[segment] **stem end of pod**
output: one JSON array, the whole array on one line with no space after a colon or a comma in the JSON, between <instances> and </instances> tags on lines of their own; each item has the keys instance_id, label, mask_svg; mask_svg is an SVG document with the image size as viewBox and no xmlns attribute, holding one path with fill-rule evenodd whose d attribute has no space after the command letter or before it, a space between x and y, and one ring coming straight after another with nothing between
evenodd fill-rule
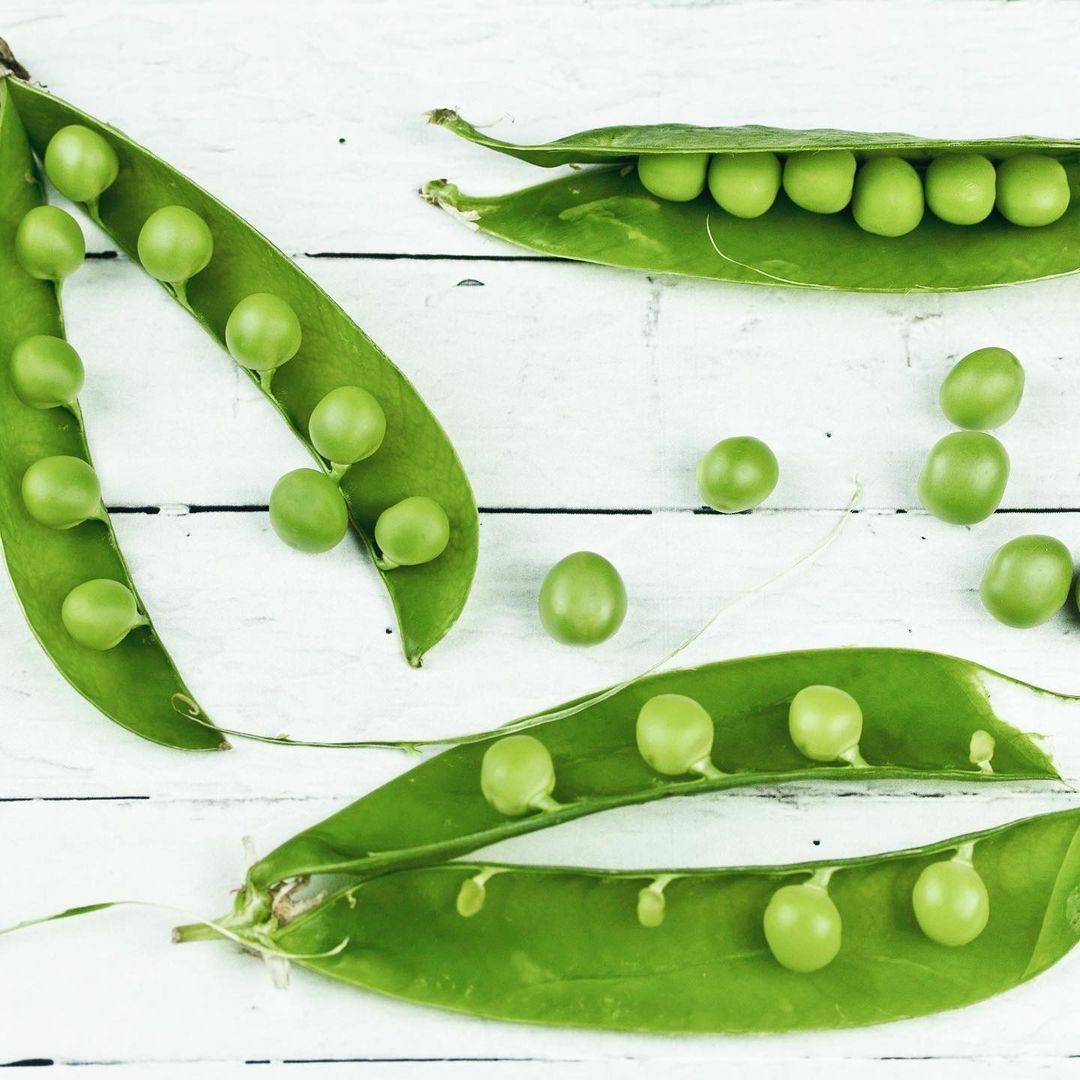
<instances>
[{"instance_id":1,"label":"stem end of pod","mask_svg":"<svg viewBox=\"0 0 1080 1080\"><path fill-rule=\"evenodd\" d=\"M31 77L29 72L17 59L5 39L0 38L0 79L10 75L25 81L30 81Z\"/></svg>"}]
</instances>

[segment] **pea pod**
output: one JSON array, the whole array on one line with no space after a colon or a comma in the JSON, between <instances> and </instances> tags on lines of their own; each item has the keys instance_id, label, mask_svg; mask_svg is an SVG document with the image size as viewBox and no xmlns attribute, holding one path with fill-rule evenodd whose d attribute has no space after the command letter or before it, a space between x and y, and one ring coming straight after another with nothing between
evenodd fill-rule
<instances>
[{"instance_id":1,"label":"pea pod","mask_svg":"<svg viewBox=\"0 0 1080 1080\"><path fill-rule=\"evenodd\" d=\"M178 240L164 260L173 270L144 263L215 339L228 346L325 471L339 480L353 526L375 553L375 525L383 511L417 495L435 501L449 519L449 542L439 556L419 565L378 566L397 612L405 655L412 665L450 629L465 604L475 569L478 537L477 511L469 483L451 443L412 385L336 303L275 246L213 197L122 134L25 81L5 79L37 157L42 157L57 131L73 124L100 135L116 153L120 165L114 181L86 208L117 245L138 263L143 225L163 207L181 207L194 213L156 219L154 241ZM340 468L318 456L307 429L312 412L330 391L354 385L374 396L385 414L386 434L376 453ZM276 340L251 343L251 326L273 328ZM209 254L205 230L191 229L194 217L209 228L213 254ZM229 319L242 300L244 318Z\"/></svg>"},{"instance_id":2,"label":"pea pod","mask_svg":"<svg viewBox=\"0 0 1080 1080\"><path fill-rule=\"evenodd\" d=\"M97 578L125 587L132 598L136 591L105 509L99 502L80 410L73 398L62 405L47 397L29 404L15 392L13 357L17 345L42 334L65 353L59 296L52 282L31 277L16 261L13 252L15 228L27 212L44 204L25 132L12 105L7 79L0 79L0 270L0 294L4 299L0 331L0 539L13 585L36 638L71 685L111 719L143 737L168 746L196 750L226 748L224 737L207 722L197 722L174 709L173 702L179 695L189 710L195 708L193 699L151 624L145 620L111 649L86 648L72 636L61 617L65 597L78 586ZM92 481L93 506L70 522L54 520L48 525L29 511L23 480L31 468L49 457L75 465Z\"/></svg>"},{"instance_id":3,"label":"pea pod","mask_svg":"<svg viewBox=\"0 0 1080 1080\"><path fill-rule=\"evenodd\" d=\"M675 124L613 127L584 132L544 144L519 145L491 138L447 109L430 113L431 121L472 142L539 166L597 165L521 191L494 197L471 197L444 180L431 181L421 190L424 197L480 230L543 254L634 269L749 284L784 285L876 292L973 290L1069 274L1080 270L1080 141L1023 136L990 140L935 140L900 134L875 134L826 130L796 131L757 126L709 128ZM655 154L785 153L850 149L861 160L877 156L900 157L921 168L936 155L962 153L1002 159L1029 152L1062 161L1073 197L1062 217L1045 227L1024 229L995 214L975 226L955 226L929 213L907 235L886 237L864 232L848 214L811 213L796 206L782 192L770 210L747 220L722 211L706 194L681 202L657 199L642 186L632 162Z\"/></svg>"}]
</instances>

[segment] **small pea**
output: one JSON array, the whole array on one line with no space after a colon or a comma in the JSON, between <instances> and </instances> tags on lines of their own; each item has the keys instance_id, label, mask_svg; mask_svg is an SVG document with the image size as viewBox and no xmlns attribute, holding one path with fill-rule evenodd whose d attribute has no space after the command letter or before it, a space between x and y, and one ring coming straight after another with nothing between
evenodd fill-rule
<instances>
[{"instance_id":1,"label":"small pea","mask_svg":"<svg viewBox=\"0 0 1080 1080\"><path fill-rule=\"evenodd\" d=\"M501 738L489 746L482 759L480 780L483 796L498 813L512 817L519 817L534 811L558 809L558 804L551 797L556 781L554 766L551 756L544 744L534 737L526 734L518 734Z\"/></svg>"},{"instance_id":2,"label":"small pea","mask_svg":"<svg viewBox=\"0 0 1080 1080\"><path fill-rule=\"evenodd\" d=\"M24 474L21 486L23 502L29 514L40 524L59 530L70 529L92 518L102 518L105 512L101 500L101 489L96 473L88 463L80 458L59 455L43 458L32 464Z\"/></svg>"},{"instance_id":3,"label":"small pea","mask_svg":"<svg viewBox=\"0 0 1080 1080\"><path fill-rule=\"evenodd\" d=\"M44 156L45 171L52 183L61 194L75 203L94 203L116 179L119 169L118 158L112 146L98 133L82 125L67 125L56 132L49 141Z\"/></svg>"},{"instance_id":4,"label":"small pea","mask_svg":"<svg viewBox=\"0 0 1080 1080\"><path fill-rule=\"evenodd\" d=\"M982 432L964 431L947 434L931 449L918 481L918 495L924 507L941 520L954 524L974 524L990 516L1001 502L1007 483L1010 467L1008 455L1001 443L993 436Z\"/></svg>"},{"instance_id":5,"label":"small pea","mask_svg":"<svg viewBox=\"0 0 1080 1080\"><path fill-rule=\"evenodd\" d=\"M812 879L809 883L784 886L777 890L770 899L764 915L764 931L767 943L774 957L783 967L798 973L810 973L824 968L834 960L842 945L842 921L838 910L823 886Z\"/></svg>"},{"instance_id":6,"label":"small pea","mask_svg":"<svg viewBox=\"0 0 1080 1080\"><path fill-rule=\"evenodd\" d=\"M663 924L666 914L666 899L663 891L673 879L673 875L661 875L638 892L636 911L638 921L641 926L648 929L656 929Z\"/></svg>"},{"instance_id":7,"label":"small pea","mask_svg":"<svg viewBox=\"0 0 1080 1080\"><path fill-rule=\"evenodd\" d=\"M379 449L386 434L386 417L377 399L364 389L354 386L342 386L330 391L316 405L309 419L308 428L313 445L320 455L334 464L349 465L369 457Z\"/></svg>"},{"instance_id":8,"label":"small pea","mask_svg":"<svg viewBox=\"0 0 1080 1080\"><path fill-rule=\"evenodd\" d=\"M846 149L833 149L795 152L788 155L783 168L783 187L786 194L797 206L814 213L832 214L843 210L851 201L857 162L853 153Z\"/></svg>"},{"instance_id":9,"label":"small pea","mask_svg":"<svg viewBox=\"0 0 1080 1080\"><path fill-rule=\"evenodd\" d=\"M78 352L64 339L47 335L35 335L20 340L12 351L9 371L13 389L21 401L29 407L42 410L74 403L82 389L85 375L84 367Z\"/></svg>"},{"instance_id":10,"label":"small pea","mask_svg":"<svg viewBox=\"0 0 1080 1080\"><path fill-rule=\"evenodd\" d=\"M184 206L170 205L159 208L148 217L139 233L137 243L138 257L144 269L156 280L174 285L185 283L208 265L213 255L213 237L208 225L198 214Z\"/></svg>"},{"instance_id":11,"label":"small pea","mask_svg":"<svg viewBox=\"0 0 1080 1080\"><path fill-rule=\"evenodd\" d=\"M85 253L85 241L79 225L71 215L57 207L42 204L29 210L20 221L15 234L15 254L20 266L35 278L60 283L83 264Z\"/></svg>"},{"instance_id":12,"label":"small pea","mask_svg":"<svg viewBox=\"0 0 1080 1080\"><path fill-rule=\"evenodd\" d=\"M451 531L449 520L442 506L434 500L425 496L413 496L402 500L382 512L375 524L375 541L381 552L384 568L391 569L400 566L412 566L425 564L439 557L448 545Z\"/></svg>"},{"instance_id":13,"label":"small pea","mask_svg":"<svg viewBox=\"0 0 1080 1080\"><path fill-rule=\"evenodd\" d=\"M826 685L813 685L804 688L795 695L789 707L789 734L798 751L811 760L821 762L849 761L853 764L864 764L857 752L863 729L863 716L861 708L855 698L840 688Z\"/></svg>"},{"instance_id":14,"label":"small pea","mask_svg":"<svg viewBox=\"0 0 1080 1080\"><path fill-rule=\"evenodd\" d=\"M772 207L779 191L781 180L781 168L777 156L770 152L750 152L746 153L722 153L714 155L709 165L707 181L710 193L717 204L724 210L736 217L748 219L759 217Z\"/></svg>"},{"instance_id":15,"label":"small pea","mask_svg":"<svg viewBox=\"0 0 1080 1080\"><path fill-rule=\"evenodd\" d=\"M290 547L308 553L320 553L330 550L339 544L344 537L348 527L348 513L344 498L337 484L324 474L312 469L302 468L291 471L280 478L272 490L269 502L270 521L276 535Z\"/></svg>"},{"instance_id":16,"label":"small pea","mask_svg":"<svg viewBox=\"0 0 1080 1080\"><path fill-rule=\"evenodd\" d=\"M122 583L108 579L94 579L83 583L69 592L62 604L61 615L63 624L73 639L85 647L99 651L105 651L116 647L134 627L147 624L147 620L140 614L134 594Z\"/></svg>"},{"instance_id":17,"label":"small pea","mask_svg":"<svg viewBox=\"0 0 1080 1080\"><path fill-rule=\"evenodd\" d=\"M738 436L724 439L713 446L700 460L697 467L697 483L700 496L707 505L723 513L740 513L760 505L774 490L779 478L779 466L775 455L768 445L753 436Z\"/></svg>"},{"instance_id":18,"label":"small pea","mask_svg":"<svg viewBox=\"0 0 1080 1080\"><path fill-rule=\"evenodd\" d=\"M1065 213L1070 203L1070 186L1066 170L1059 161L1046 155L1022 154L1003 161L997 168L997 208L1008 221L1019 226L1038 227L1054 223Z\"/></svg>"},{"instance_id":19,"label":"small pea","mask_svg":"<svg viewBox=\"0 0 1080 1080\"><path fill-rule=\"evenodd\" d=\"M637 169L639 178L645 189L658 198L668 201L683 202L692 201L704 191L709 160L708 153L643 154L638 160Z\"/></svg>"},{"instance_id":20,"label":"small pea","mask_svg":"<svg viewBox=\"0 0 1080 1080\"><path fill-rule=\"evenodd\" d=\"M578 551L563 558L548 571L541 586L538 602L541 621L548 633L560 643L578 645L593 645L608 640L621 626L627 610L627 595L623 580L614 566L599 554L588 551Z\"/></svg>"},{"instance_id":21,"label":"small pea","mask_svg":"<svg viewBox=\"0 0 1080 1080\"><path fill-rule=\"evenodd\" d=\"M636 743L641 756L650 767L665 776L679 776L691 773L712 777L721 775L710 760L714 738L714 724L708 711L695 699L679 694L659 694L646 701L639 712L636 725Z\"/></svg>"},{"instance_id":22,"label":"small pea","mask_svg":"<svg viewBox=\"0 0 1080 1080\"><path fill-rule=\"evenodd\" d=\"M302 330L300 321L291 306L276 295L265 293L254 293L241 300L233 309L228 319L225 332L226 343L229 353L242 367L262 373L272 372L293 358L302 344Z\"/></svg>"},{"instance_id":23,"label":"small pea","mask_svg":"<svg viewBox=\"0 0 1080 1080\"><path fill-rule=\"evenodd\" d=\"M971 352L958 361L945 378L940 393L941 408L948 419L959 427L984 430L1002 425L1014 415L1020 405L1025 385L1024 369L1014 354L1004 348L986 347Z\"/></svg>"},{"instance_id":24,"label":"small pea","mask_svg":"<svg viewBox=\"0 0 1080 1080\"><path fill-rule=\"evenodd\" d=\"M1032 628L1053 617L1067 602L1072 585L1074 569L1070 550L1058 539L1043 535L1027 535L1012 539L993 553L981 580L980 591L985 608L997 619L1009 627Z\"/></svg>"},{"instance_id":25,"label":"small pea","mask_svg":"<svg viewBox=\"0 0 1080 1080\"><path fill-rule=\"evenodd\" d=\"M981 934L988 922L990 913L989 895L985 885L969 858L960 857L931 864L922 871L913 889L912 900L916 920L926 936L936 943L951 947L967 945Z\"/></svg>"},{"instance_id":26,"label":"small pea","mask_svg":"<svg viewBox=\"0 0 1080 1080\"><path fill-rule=\"evenodd\" d=\"M916 170L904 159L896 157L875 157L865 162L856 174L852 204L854 218L861 229L876 235L892 238L907 234L918 226L924 214L924 198L922 182Z\"/></svg>"},{"instance_id":27,"label":"small pea","mask_svg":"<svg viewBox=\"0 0 1080 1080\"><path fill-rule=\"evenodd\" d=\"M949 153L934 159L927 168L925 182L927 204L936 217L948 223L959 225L971 225L984 221L994 209L997 175L994 166L985 156L977 154Z\"/></svg>"}]
</instances>

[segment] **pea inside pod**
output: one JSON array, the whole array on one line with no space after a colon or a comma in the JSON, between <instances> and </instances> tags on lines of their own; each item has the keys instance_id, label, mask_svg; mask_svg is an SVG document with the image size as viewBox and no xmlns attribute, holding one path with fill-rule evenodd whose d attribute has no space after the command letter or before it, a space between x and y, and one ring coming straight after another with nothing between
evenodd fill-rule
<instances>
[{"instance_id":1,"label":"pea inside pod","mask_svg":"<svg viewBox=\"0 0 1080 1080\"><path fill-rule=\"evenodd\" d=\"M1060 162L1048 156L1039 154L1021 154L1003 161L997 171L997 207L1005 218L1016 225L1032 228L1050 225L1064 215L1070 204L1071 195L1068 175Z\"/></svg>"},{"instance_id":2,"label":"pea inside pod","mask_svg":"<svg viewBox=\"0 0 1080 1080\"><path fill-rule=\"evenodd\" d=\"M932 863L921 872L913 890L912 900L915 916L924 934L938 944L954 948L970 944L985 930L990 916L990 900L985 883L973 866L974 845L969 843L962 846L952 859Z\"/></svg>"},{"instance_id":3,"label":"pea inside pod","mask_svg":"<svg viewBox=\"0 0 1080 1080\"><path fill-rule=\"evenodd\" d=\"M644 156L638 160L638 176L646 190L662 199L677 202L686 202L697 198L704 191L709 163L709 154L661 154Z\"/></svg>"},{"instance_id":4,"label":"pea inside pod","mask_svg":"<svg viewBox=\"0 0 1080 1080\"><path fill-rule=\"evenodd\" d=\"M480 782L484 797L498 813L511 817L518 817L536 811L550 811L560 808L552 797L556 781L555 770L550 753L540 740L530 735L520 734L505 737L491 744L485 753L482 761Z\"/></svg>"},{"instance_id":5,"label":"pea inside pod","mask_svg":"<svg viewBox=\"0 0 1080 1080\"><path fill-rule=\"evenodd\" d=\"M9 371L12 387L22 403L33 409L49 409L61 406L73 406L83 386L85 375L83 363L77 351L63 338L42 334L24 337L12 348Z\"/></svg>"},{"instance_id":6,"label":"pea inside pod","mask_svg":"<svg viewBox=\"0 0 1080 1080\"><path fill-rule=\"evenodd\" d=\"M74 202L95 204L99 198L116 180L119 170L119 163L115 150L101 135L81 124L69 124L57 131L49 141L44 154L44 166L47 176L60 193Z\"/></svg>"},{"instance_id":7,"label":"pea inside pod","mask_svg":"<svg viewBox=\"0 0 1080 1080\"><path fill-rule=\"evenodd\" d=\"M782 886L770 899L764 915L764 934L770 950L778 963L790 971L804 974L817 971L829 965L840 951L842 940L842 920L838 909L828 894L827 888L832 870L818 871L807 883Z\"/></svg>"},{"instance_id":8,"label":"pea inside pod","mask_svg":"<svg viewBox=\"0 0 1080 1080\"><path fill-rule=\"evenodd\" d=\"M927 167L925 177L926 201L932 213L942 220L951 224L969 226L982 222L992 213L995 204L997 175L994 166L986 156L978 154L951 153L935 158Z\"/></svg>"},{"instance_id":9,"label":"pea inside pod","mask_svg":"<svg viewBox=\"0 0 1080 1080\"><path fill-rule=\"evenodd\" d=\"M105 515L98 478L92 467L81 458L59 455L38 460L24 474L21 487L23 501L29 514L38 522L51 528L63 530L73 528L92 518L104 519Z\"/></svg>"},{"instance_id":10,"label":"pea inside pod","mask_svg":"<svg viewBox=\"0 0 1080 1080\"><path fill-rule=\"evenodd\" d=\"M19 223L15 235L15 256L21 266L33 277L60 283L82 265L85 255L85 241L81 230L72 216L56 206L41 205L27 211Z\"/></svg>"},{"instance_id":11,"label":"pea inside pod","mask_svg":"<svg viewBox=\"0 0 1080 1080\"><path fill-rule=\"evenodd\" d=\"M269 510L271 524L276 534L289 546L306 553L323 553L337 546L343 539L348 529L348 514L343 497L335 482L324 474L315 470L302 468L287 473L276 483L270 495Z\"/></svg>"},{"instance_id":12,"label":"pea inside pod","mask_svg":"<svg viewBox=\"0 0 1080 1080\"><path fill-rule=\"evenodd\" d=\"M661 694L647 700L638 714L636 726L636 739L638 750L650 767L667 776L679 776L692 773L708 778L717 778L723 775L713 764L711 757L714 735L713 719L699 702L685 695Z\"/></svg>"},{"instance_id":13,"label":"pea inside pod","mask_svg":"<svg viewBox=\"0 0 1080 1080\"><path fill-rule=\"evenodd\" d=\"M775 201L781 185L781 166L775 154L767 153L721 153L714 155L709 165L707 182L710 193L717 205L735 217L745 219L757 218L766 213Z\"/></svg>"},{"instance_id":14,"label":"pea inside pod","mask_svg":"<svg viewBox=\"0 0 1080 1080\"><path fill-rule=\"evenodd\" d=\"M853 152L844 148L835 150L803 151L789 154L785 159L782 178L784 191L795 205L814 213L823 214L838 213L848 206L852 197L857 163Z\"/></svg>"},{"instance_id":15,"label":"pea inside pod","mask_svg":"<svg viewBox=\"0 0 1080 1080\"><path fill-rule=\"evenodd\" d=\"M108 579L94 579L77 586L64 599L61 612L62 621L69 634L82 646L98 651L113 650L134 628L148 624L146 618L140 611L133 593L124 584Z\"/></svg>"}]
</instances>

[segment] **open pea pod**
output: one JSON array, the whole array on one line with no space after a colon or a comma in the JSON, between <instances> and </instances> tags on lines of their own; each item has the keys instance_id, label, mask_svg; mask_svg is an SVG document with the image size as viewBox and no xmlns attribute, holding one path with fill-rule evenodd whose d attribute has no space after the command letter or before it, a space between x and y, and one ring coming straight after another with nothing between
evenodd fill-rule
<instances>
[{"instance_id":1,"label":"open pea pod","mask_svg":"<svg viewBox=\"0 0 1080 1080\"><path fill-rule=\"evenodd\" d=\"M397 613L405 655L413 666L452 626L465 604L475 570L478 539L477 513L470 485L449 439L409 381L334 301L275 246L216 199L126 136L27 82L10 77L8 88L39 158L54 134L66 125L81 125L102 136L119 157L119 175L98 200L92 215L122 250L138 263L137 242L140 230L151 214L165 206L180 205L196 213L211 230L214 252L209 264L186 283L186 308L224 346L226 322L237 303L251 294L269 293L285 301L298 316L303 335L299 351L269 379L252 377L328 474L332 467L315 452L307 431L312 411L328 392L343 386L359 386L377 399L386 417L386 435L376 454L352 464L339 480L352 523L369 548L375 551L374 526L382 511L407 498L424 495L441 505L450 522L449 544L438 558L420 565L379 568Z\"/></svg>"},{"instance_id":2,"label":"open pea pod","mask_svg":"<svg viewBox=\"0 0 1080 1080\"><path fill-rule=\"evenodd\" d=\"M25 404L15 392L11 375L13 349L23 339L41 334L60 339L65 333L56 287L27 273L14 258L14 232L25 214L45 201L27 139L11 99L8 80L0 78L0 295L3 299L0 334L0 540L14 588L36 638L70 684L109 718L149 740L176 748L199 750L227 748L224 737L205 720L199 723L177 711L173 703L178 697L194 709L194 701L150 622L135 628L115 647L102 652L77 643L60 619L63 600L73 588L95 578L119 582L137 594L103 505L95 517L71 528L51 528L30 516L22 495L22 480L28 468L41 459L60 456L91 462L78 405L37 408Z\"/></svg>"},{"instance_id":3,"label":"open pea pod","mask_svg":"<svg viewBox=\"0 0 1080 1080\"><path fill-rule=\"evenodd\" d=\"M876 292L973 290L1069 274L1080 268L1080 141L1023 136L989 140L937 140L908 135L819 130L799 131L757 126L711 128L674 124L614 127L587 131L545 144L517 145L486 136L450 110L436 110L429 118L469 141L540 166L597 165L521 191L495 197L472 197L442 179L430 182L421 190L424 197L480 230L542 254L635 269L749 284L784 285ZM975 226L953 226L929 214L907 235L889 238L863 232L848 213L816 214L799 208L781 192L772 208L758 218L742 219L721 210L706 192L688 203L659 200L642 187L632 163L649 154L791 152L848 148L860 159L885 154L903 157L917 166L939 153L974 153L1000 159L1026 151L1059 158L1067 171L1071 195L1069 210L1055 223L1040 228L1021 228L994 214Z\"/></svg>"},{"instance_id":4,"label":"open pea pod","mask_svg":"<svg viewBox=\"0 0 1080 1080\"><path fill-rule=\"evenodd\" d=\"M530 717L444 751L277 848L250 870L247 904L283 880L316 874L374 875L408 866L440 862L512 836L617 806L732 787L813 779L1060 779L1049 758L1023 732L1004 719L994 697L1011 698L1010 712L1043 693L964 660L910 649L846 648L795 652L747 658L654 675L552 712L556 718ZM720 775L663 776L646 763L636 745L636 720L643 703L659 694L681 694L697 700L712 716L714 731L711 759ZM547 748L554 763L556 807L511 818L497 811L480 791L481 762L488 747L509 733L526 729ZM844 689L859 702L865 719L859 748L865 765L810 761L793 745L788 726L789 703L801 689L819 683ZM975 733L977 741L993 748L989 762L972 752Z\"/></svg>"}]
</instances>

